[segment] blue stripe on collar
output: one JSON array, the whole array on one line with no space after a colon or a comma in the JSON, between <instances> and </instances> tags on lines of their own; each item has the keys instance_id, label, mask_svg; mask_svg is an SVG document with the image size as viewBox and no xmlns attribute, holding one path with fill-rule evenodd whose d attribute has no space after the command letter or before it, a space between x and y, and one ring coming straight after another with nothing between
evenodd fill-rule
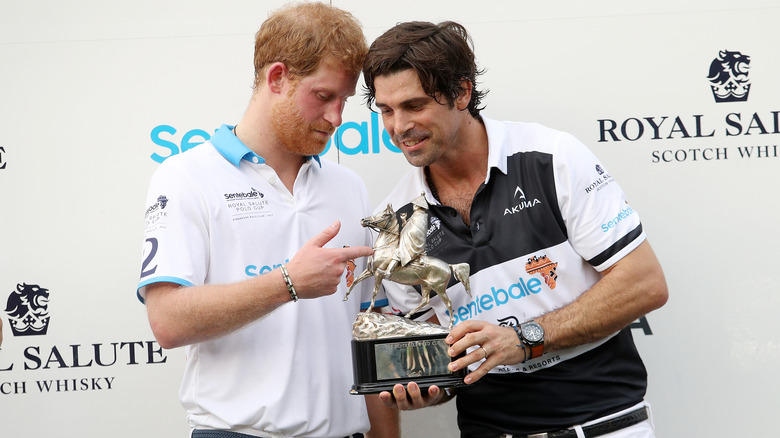
<instances>
[{"instance_id":1,"label":"blue stripe on collar","mask_svg":"<svg viewBox=\"0 0 780 438\"><path fill-rule=\"evenodd\" d=\"M265 163L265 159L253 152L237 138L233 132L234 126L223 124L215 133L211 138L211 142L220 154L234 165L238 167L242 159L256 164ZM319 155L306 156L307 160L314 159L320 167L322 166Z\"/></svg>"},{"instance_id":2,"label":"blue stripe on collar","mask_svg":"<svg viewBox=\"0 0 780 438\"><path fill-rule=\"evenodd\" d=\"M233 164L238 167L242 159L256 163L262 163L266 162L263 158L253 152L237 138L233 132L234 126L227 125L223 124L215 133L211 138L211 142L220 154Z\"/></svg>"}]
</instances>

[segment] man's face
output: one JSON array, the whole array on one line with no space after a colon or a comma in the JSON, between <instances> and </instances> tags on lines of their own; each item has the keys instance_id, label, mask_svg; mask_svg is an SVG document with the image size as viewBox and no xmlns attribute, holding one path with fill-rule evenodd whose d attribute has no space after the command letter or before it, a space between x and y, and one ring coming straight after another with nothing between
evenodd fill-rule
<instances>
[{"instance_id":1,"label":"man's face","mask_svg":"<svg viewBox=\"0 0 780 438\"><path fill-rule=\"evenodd\" d=\"M272 111L272 122L278 138L287 150L299 155L316 155L323 151L330 137L342 121L341 117L346 99L354 94L358 75L346 72L339 63L324 60L315 72L305 77L291 81L286 99L274 105Z\"/></svg>"},{"instance_id":2,"label":"man's face","mask_svg":"<svg viewBox=\"0 0 780 438\"><path fill-rule=\"evenodd\" d=\"M410 164L417 167L427 166L437 161L454 147L462 114L455 107L451 108L443 98L439 99L443 104L426 94L415 70L409 69L388 75L377 76L374 80L376 105L382 115L384 126L393 142L403 153Z\"/></svg>"}]
</instances>

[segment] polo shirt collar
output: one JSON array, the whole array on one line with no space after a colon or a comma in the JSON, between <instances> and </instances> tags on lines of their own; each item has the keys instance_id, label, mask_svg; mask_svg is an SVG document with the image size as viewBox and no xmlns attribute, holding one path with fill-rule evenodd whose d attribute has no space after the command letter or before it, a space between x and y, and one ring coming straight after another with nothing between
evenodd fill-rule
<instances>
[{"instance_id":1,"label":"polo shirt collar","mask_svg":"<svg viewBox=\"0 0 780 438\"><path fill-rule=\"evenodd\" d=\"M488 168L487 177L485 182L487 183L490 177L490 169L494 167L498 169L505 174L507 173L507 133L506 126L501 122L490 119L483 116L482 119L487 132L489 152L488 161Z\"/></svg>"},{"instance_id":2,"label":"polo shirt collar","mask_svg":"<svg viewBox=\"0 0 780 438\"><path fill-rule=\"evenodd\" d=\"M251 163L260 164L265 163L265 159L252 151L237 138L233 132L235 126L223 124L215 133L211 138L211 142L217 151L227 160L237 167L239 166L241 161L245 160ZM320 156L315 155L305 157L309 160L314 159L321 168Z\"/></svg>"},{"instance_id":3,"label":"polo shirt collar","mask_svg":"<svg viewBox=\"0 0 780 438\"><path fill-rule=\"evenodd\" d=\"M487 131L489 152L487 174L485 184L488 184L491 174L490 169L495 167L503 173L507 174L507 157L506 153L508 149L507 140L507 130L505 124L482 116L482 120ZM425 173L425 167L415 168L417 184L425 190L429 204L440 204L432 194L426 180ZM436 201L429 201L432 199Z\"/></svg>"}]
</instances>

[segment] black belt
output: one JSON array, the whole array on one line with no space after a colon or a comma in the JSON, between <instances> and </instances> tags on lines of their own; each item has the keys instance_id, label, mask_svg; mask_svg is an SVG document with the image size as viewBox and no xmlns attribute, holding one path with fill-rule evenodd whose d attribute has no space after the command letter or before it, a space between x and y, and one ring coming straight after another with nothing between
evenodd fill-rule
<instances>
[{"instance_id":1,"label":"black belt","mask_svg":"<svg viewBox=\"0 0 780 438\"><path fill-rule=\"evenodd\" d=\"M596 437L632 426L648 419L647 409L644 407L617 417L594 424L581 427L586 438L591 438ZM575 429L566 429L559 431L526 435L502 434L499 438L511 437L512 438L576 438L577 436Z\"/></svg>"},{"instance_id":2,"label":"black belt","mask_svg":"<svg viewBox=\"0 0 780 438\"><path fill-rule=\"evenodd\" d=\"M227 430L205 429L197 429L192 432L191 438L258 438L251 435L244 434Z\"/></svg>"},{"instance_id":3,"label":"black belt","mask_svg":"<svg viewBox=\"0 0 780 438\"><path fill-rule=\"evenodd\" d=\"M192 433L191 438L258 438L256 436L231 431L227 430L207 429L195 429ZM361 433L357 433L350 436L343 438L362 438L365 436Z\"/></svg>"}]
</instances>

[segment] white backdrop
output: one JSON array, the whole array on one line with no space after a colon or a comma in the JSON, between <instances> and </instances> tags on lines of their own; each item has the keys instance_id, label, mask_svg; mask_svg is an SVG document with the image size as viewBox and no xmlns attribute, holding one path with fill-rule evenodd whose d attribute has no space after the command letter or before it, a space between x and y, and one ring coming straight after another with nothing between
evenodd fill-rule
<instances>
[{"instance_id":1,"label":"white backdrop","mask_svg":"<svg viewBox=\"0 0 780 438\"><path fill-rule=\"evenodd\" d=\"M646 317L652 336L639 328L633 332L650 374L649 395L659 437L770 435L780 403L779 283L776 227L780 126L780 62L776 29L780 8L771 0L579 1L398 1L389 3L333 0L362 20L369 42L399 20L460 21L473 33L479 65L487 70L481 84L489 90L484 114L495 119L536 121L573 133L593 149L624 189L640 215L666 273L671 295L668 305ZM187 436L184 415L177 397L183 359L181 350L160 350L149 330L144 308L135 297L141 250L144 202L148 180L161 159L206 139L222 123L235 123L242 115L251 92L253 33L280 1L78 1L74 2L1 0L0 13L0 302L4 306L25 283L49 290L47 334L14 335L6 312L0 312L5 340L0 351L0 436ZM381 123L354 97L345 109L341 152L332 146L324 157L351 167L365 178L373 204L378 203L408 166L382 139ZM715 103L707 78L710 64L724 49L750 56L750 95L746 102ZM403 415L405 437L457 436L453 404ZM599 130L614 123L617 140Z\"/></svg>"}]
</instances>

